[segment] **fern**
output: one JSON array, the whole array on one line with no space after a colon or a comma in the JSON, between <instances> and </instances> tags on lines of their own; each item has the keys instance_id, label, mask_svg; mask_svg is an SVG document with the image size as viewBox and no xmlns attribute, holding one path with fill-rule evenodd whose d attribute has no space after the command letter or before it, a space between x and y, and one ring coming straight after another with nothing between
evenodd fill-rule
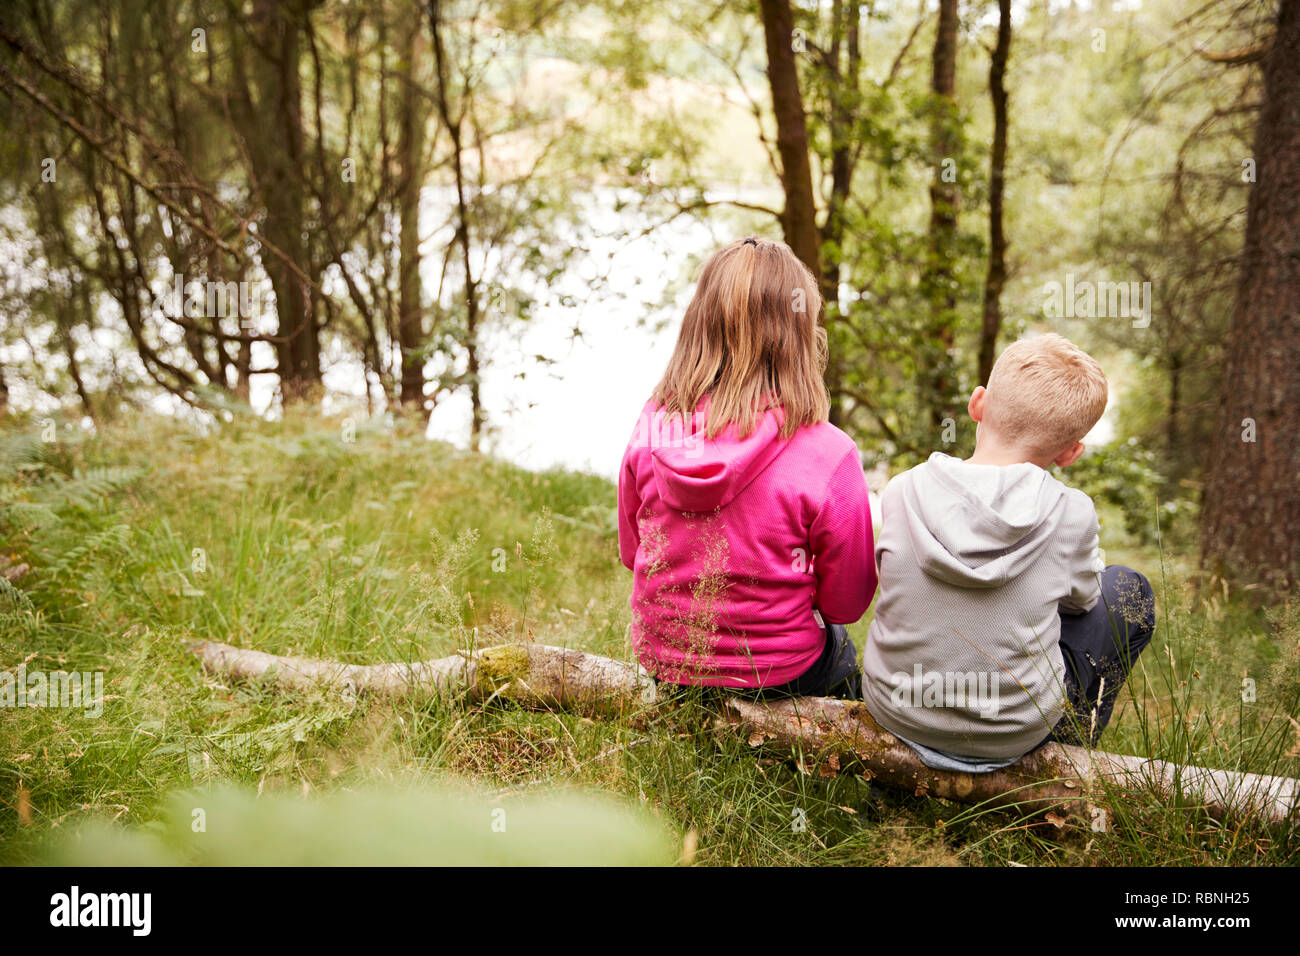
<instances>
[{"instance_id":1,"label":"fern","mask_svg":"<svg viewBox=\"0 0 1300 956\"><path fill-rule=\"evenodd\" d=\"M67 505L85 510L93 510L101 502L116 492L129 486L143 474L143 469L129 466L100 466L85 471L77 470L71 478L59 476L55 479L53 494Z\"/></svg>"},{"instance_id":2,"label":"fern","mask_svg":"<svg viewBox=\"0 0 1300 956\"><path fill-rule=\"evenodd\" d=\"M0 505L0 516L9 524L24 531L61 524L61 519L50 504L27 501L13 501Z\"/></svg>"},{"instance_id":3,"label":"fern","mask_svg":"<svg viewBox=\"0 0 1300 956\"><path fill-rule=\"evenodd\" d=\"M78 566L91 556L102 557L125 552L130 542L131 528L127 525L119 524L110 527L89 537L84 543L64 552L55 564L49 568L48 575L51 580L72 579L77 581L81 576Z\"/></svg>"},{"instance_id":4,"label":"fern","mask_svg":"<svg viewBox=\"0 0 1300 956\"><path fill-rule=\"evenodd\" d=\"M29 610L33 609L32 602L26 593L12 584L8 579L0 574L0 613L11 611L15 609Z\"/></svg>"},{"instance_id":5,"label":"fern","mask_svg":"<svg viewBox=\"0 0 1300 956\"><path fill-rule=\"evenodd\" d=\"M37 470L49 462L49 446L33 434L25 432L0 434L0 480L10 481L19 477L22 473Z\"/></svg>"},{"instance_id":6,"label":"fern","mask_svg":"<svg viewBox=\"0 0 1300 956\"><path fill-rule=\"evenodd\" d=\"M16 637L20 635L30 636L36 632L38 619L35 607L29 596L0 574L0 636ZM0 660L8 664L13 650L0 641Z\"/></svg>"},{"instance_id":7,"label":"fern","mask_svg":"<svg viewBox=\"0 0 1300 956\"><path fill-rule=\"evenodd\" d=\"M93 511L115 493L133 484L144 473L141 468L122 466L99 466L83 471L79 469L71 476L56 474L46 480L24 486L12 481L0 486L0 516L14 526L24 529L54 525L61 522L59 511L67 509ZM4 468L0 464L0 476Z\"/></svg>"}]
</instances>

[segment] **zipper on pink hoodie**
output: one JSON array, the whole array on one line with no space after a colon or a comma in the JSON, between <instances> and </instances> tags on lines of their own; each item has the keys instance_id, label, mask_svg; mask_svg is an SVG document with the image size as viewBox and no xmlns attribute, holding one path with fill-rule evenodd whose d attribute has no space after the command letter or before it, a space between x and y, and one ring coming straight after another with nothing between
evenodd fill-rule
<instances>
[{"instance_id":1,"label":"zipper on pink hoodie","mask_svg":"<svg viewBox=\"0 0 1300 956\"><path fill-rule=\"evenodd\" d=\"M686 426L650 401L643 410L624 456L619 481L619 542L622 561L634 573L632 643L643 665L660 679L674 683L750 687L781 685L801 675L814 664L827 639L813 609L829 624L857 622L869 605L877 584L868 489L854 441L828 422L801 428L787 440L780 437L782 410L766 411L751 434L742 440L732 425L712 440L704 438L704 403Z\"/></svg>"}]
</instances>

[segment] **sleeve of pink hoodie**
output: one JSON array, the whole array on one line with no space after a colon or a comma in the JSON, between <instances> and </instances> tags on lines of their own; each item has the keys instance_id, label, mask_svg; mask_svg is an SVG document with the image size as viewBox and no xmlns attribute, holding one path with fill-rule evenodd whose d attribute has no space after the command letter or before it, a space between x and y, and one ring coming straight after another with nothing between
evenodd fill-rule
<instances>
[{"instance_id":1,"label":"sleeve of pink hoodie","mask_svg":"<svg viewBox=\"0 0 1300 956\"><path fill-rule=\"evenodd\" d=\"M810 529L810 545L815 558L814 566L817 583L814 603L827 623L849 624L858 621L869 606L877 585L877 573L874 558L874 542L867 483L855 450L845 455L830 477L822 506Z\"/></svg>"},{"instance_id":2,"label":"sleeve of pink hoodie","mask_svg":"<svg viewBox=\"0 0 1300 956\"><path fill-rule=\"evenodd\" d=\"M630 570L634 569L635 556L639 545L637 518L640 502L630 456L625 455L620 471L618 491L618 532L620 556L623 564Z\"/></svg>"}]
</instances>

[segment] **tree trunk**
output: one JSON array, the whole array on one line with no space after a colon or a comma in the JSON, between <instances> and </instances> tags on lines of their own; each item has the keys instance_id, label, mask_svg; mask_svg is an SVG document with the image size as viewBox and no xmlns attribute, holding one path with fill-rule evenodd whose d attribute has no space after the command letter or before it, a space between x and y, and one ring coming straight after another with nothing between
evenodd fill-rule
<instances>
[{"instance_id":1,"label":"tree trunk","mask_svg":"<svg viewBox=\"0 0 1300 956\"><path fill-rule=\"evenodd\" d=\"M95 409L85 384L76 352L76 345L72 333L72 322L66 320L60 315L56 320L60 341L63 346L68 363L69 373L85 413L93 421L97 421Z\"/></svg>"},{"instance_id":2,"label":"tree trunk","mask_svg":"<svg viewBox=\"0 0 1300 956\"><path fill-rule=\"evenodd\" d=\"M860 34L861 6L858 0L835 0L832 9L832 39L828 64L834 86L830 107L829 125L831 137L831 187L825 219L820 234L821 266L820 279L825 322L829 332L832 322L842 318L840 291L846 211L852 191L855 149L858 145L854 135L854 122L859 94L861 58ZM843 356L833 347L829 359L825 377L830 399L830 422L838 426L843 423L842 381Z\"/></svg>"},{"instance_id":3,"label":"tree trunk","mask_svg":"<svg viewBox=\"0 0 1300 956\"><path fill-rule=\"evenodd\" d=\"M785 756L812 761L826 773L850 772L925 796L937 796L963 803L1011 806L1023 811L1057 810L1095 822L1093 806L1111 806L1127 794L1154 793L1169 803L1192 803L1215 817L1254 817L1271 824L1285 823L1300 806L1300 781L1289 778L1208 769L1054 743L1041 746L1007 768L987 773L941 771L926 767L911 748L877 724L861 702L808 697L762 704L737 698L726 702L726 720L747 734L750 744Z\"/></svg>"},{"instance_id":4,"label":"tree trunk","mask_svg":"<svg viewBox=\"0 0 1300 956\"><path fill-rule=\"evenodd\" d=\"M930 142L934 173L930 191L931 213L928 234L928 256L925 284L930 303L932 341L927 344L933 355L924 403L930 410L932 426L939 427L948 410L953 384L951 353L954 341L956 301L953 264L956 253L958 186L956 182L957 120L955 93L958 16L958 0L939 0L939 14L932 59L932 77L933 113Z\"/></svg>"},{"instance_id":5,"label":"tree trunk","mask_svg":"<svg viewBox=\"0 0 1300 956\"><path fill-rule=\"evenodd\" d=\"M383 697L443 697L463 693L474 699L502 698L535 710L555 707L582 712L608 713L624 711L655 700L655 683L640 667L585 652L536 644L510 644L493 646L468 654L408 664L351 665L336 661L280 656L214 642L192 641L186 644L209 672L238 680L272 679L279 689L306 690L316 688L352 695L366 694Z\"/></svg>"},{"instance_id":6,"label":"tree trunk","mask_svg":"<svg viewBox=\"0 0 1300 956\"><path fill-rule=\"evenodd\" d=\"M468 185L463 152L463 124L467 105L462 101L453 110L449 90L450 68L442 37L443 20L441 0L433 0L429 8L430 29L438 76L437 100L440 119L451 140L451 156L456 196L456 238L460 249L464 275L465 313L465 339L463 344L467 352L466 383L470 392L471 409L470 450L479 452L485 417L482 406L478 341L480 320L479 283L473 272L472 253L472 228L468 195Z\"/></svg>"},{"instance_id":7,"label":"tree trunk","mask_svg":"<svg viewBox=\"0 0 1300 956\"><path fill-rule=\"evenodd\" d=\"M241 338L236 359L236 377L235 394L238 400L246 404L251 403L251 370L252 366L251 343L247 338Z\"/></svg>"},{"instance_id":8,"label":"tree trunk","mask_svg":"<svg viewBox=\"0 0 1300 956\"><path fill-rule=\"evenodd\" d=\"M1282 0L1274 44L1265 61L1263 101L1257 125L1254 154L1257 176L1250 193L1240 281L1227 344L1227 358L1217 422L1207 463L1202 512L1202 554L1205 567L1245 583L1261 582L1280 593L1300 580L1300 397L1300 211L1300 0Z\"/></svg>"},{"instance_id":9,"label":"tree trunk","mask_svg":"<svg viewBox=\"0 0 1300 956\"><path fill-rule=\"evenodd\" d=\"M990 241L989 260L984 291L982 324L978 363L979 383L986 386L995 360L997 342L1002 322L1000 299L1006 277L1005 261L1006 243L1003 228L1005 169L1007 146L1007 96L1004 83L1011 39L1011 23L1010 0L998 0L999 18L996 44L991 58L989 77L989 90L992 103L994 127L990 159L990 206L989 213Z\"/></svg>"},{"instance_id":10,"label":"tree trunk","mask_svg":"<svg viewBox=\"0 0 1300 956\"><path fill-rule=\"evenodd\" d=\"M470 317L467 323L467 369L466 373L471 405L471 427L469 447L472 452L480 452L486 416L482 403L481 388L481 372L477 332L478 322L476 305L470 310ZM470 290L470 294L477 294Z\"/></svg>"},{"instance_id":11,"label":"tree trunk","mask_svg":"<svg viewBox=\"0 0 1300 956\"><path fill-rule=\"evenodd\" d=\"M1168 407L1166 411L1166 454L1171 461L1177 457L1180 438L1179 431L1179 420L1182 413L1182 388L1183 360L1181 352L1175 350L1170 353L1168 364L1169 385L1168 396Z\"/></svg>"},{"instance_id":12,"label":"tree trunk","mask_svg":"<svg viewBox=\"0 0 1300 956\"><path fill-rule=\"evenodd\" d=\"M861 702L811 697L763 703L737 697L725 701L719 727L744 734L751 745L796 761L807 771L812 763L824 774L852 772L888 785L969 804L991 803L1036 811L1051 810L1092 820L1091 803L1107 804L1130 792L1155 792L1168 800L1189 799L1216 816L1258 817L1269 823L1283 823L1300 804L1300 782L1293 779L1205 769L1054 744L1039 748L1008 768L983 775L927 769L913 750L877 724ZM658 686L640 666L575 650L535 644L502 644L462 655L408 664L349 665L342 662L273 655L214 642L192 641L186 645L213 675L241 680L270 679L280 688L395 697L466 696L473 700L503 699L530 709L562 708L601 715L629 714L658 702Z\"/></svg>"},{"instance_id":13,"label":"tree trunk","mask_svg":"<svg viewBox=\"0 0 1300 956\"><path fill-rule=\"evenodd\" d=\"M399 202L400 228L399 316L398 325L401 372L400 399L403 406L419 408L424 400L424 343L419 244L419 204L424 175L423 155L426 117L425 100L416 87L416 63L420 53L420 39L424 33L416 15L405 45L405 73L401 101L401 113L398 148L402 169Z\"/></svg>"},{"instance_id":14,"label":"tree trunk","mask_svg":"<svg viewBox=\"0 0 1300 956\"><path fill-rule=\"evenodd\" d=\"M299 70L303 24L308 9L302 0L287 3L259 0L252 18L261 43L254 72L258 94L256 128L247 131L256 166L255 174L266 215L263 227L266 239L284 253L291 262L267 255L264 263L276 296L279 339L276 343L282 398L288 403L304 399L321 380L318 331L308 283L302 278L311 272L306 246L305 199L307 191L303 178L306 164L302 118L302 90Z\"/></svg>"},{"instance_id":15,"label":"tree trunk","mask_svg":"<svg viewBox=\"0 0 1300 956\"><path fill-rule=\"evenodd\" d=\"M793 16L789 0L760 0L768 63L767 72L777 130L777 148L781 163L784 206L781 217L785 242L819 283L824 301L818 320L830 334L827 303L838 299L838 266L830 277L823 270L821 253L822 235L817 225L806 119L795 57ZM843 424L840 373L842 362L833 354L828 361L824 376L830 402L829 418L832 424ZM841 9L836 5L837 21Z\"/></svg>"},{"instance_id":16,"label":"tree trunk","mask_svg":"<svg viewBox=\"0 0 1300 956\"><path fill-rule=\"evenodd\" d=\"M782 167L782 182L785 198L783 225L785 241L816 278L821 276L820 238L816 222L806 121L799 84L793 44L793 19L789 0L760 0L768 62L767 71L777 129L777 145Z\"/></svg>"}]
</instances>

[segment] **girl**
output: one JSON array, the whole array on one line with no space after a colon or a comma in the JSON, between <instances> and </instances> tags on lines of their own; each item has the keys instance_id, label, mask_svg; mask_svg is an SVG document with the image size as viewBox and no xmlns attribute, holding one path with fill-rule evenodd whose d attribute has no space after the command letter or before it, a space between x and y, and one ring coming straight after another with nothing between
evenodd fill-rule
<instances>
[{"instance_id":1,"label":"girl","mask_svg":"<svg viewBox=\"0 0 1300 956\"><path fill-rule=\"evenodd\" d=\"M666 372L641 415L622 462L619 485L619 539L622 562L634 572L632 642L642 663L658 679L680 684L749 688L776 695L859 696L855 649L842 625L858 620L869 605L877 583L867 485L853 440L828 422L829 398L822 378L827 359L826 334L817 322L822 300L815 279L785 244L750 237L724 246L705 264Z\"/></svg>"}]
</instances>

